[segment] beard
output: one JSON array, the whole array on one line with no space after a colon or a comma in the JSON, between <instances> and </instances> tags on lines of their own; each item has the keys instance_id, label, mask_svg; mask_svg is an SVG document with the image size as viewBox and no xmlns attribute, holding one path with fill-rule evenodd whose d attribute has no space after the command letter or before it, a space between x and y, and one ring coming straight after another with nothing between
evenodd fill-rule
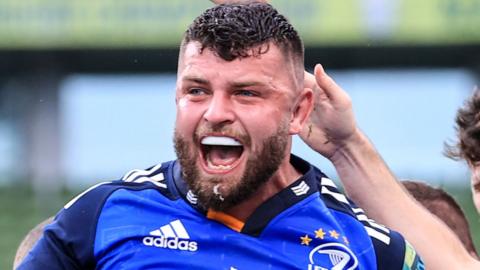
<instances>
[{"instance_id":1,"label":"beard","mask_svg":"<svg viewBox=\"0 0 480 270\"><path fill-rule=\"evenodd\" d=\"M210 208L217 211L224 211L251 197L261 186L267 182L278 169L286 154L285 153L289 136L286 124L281 124L275 133L263 141L259 150L251 154L247 161L243 173L239 176L204 176L196 165L199 157L198 152L191 148L186 140L175 131L174 141L175 149L177 156L182 168L182 175L188 186L197 197L201 205L207 209Z\"/></svg>"}]
</instances>

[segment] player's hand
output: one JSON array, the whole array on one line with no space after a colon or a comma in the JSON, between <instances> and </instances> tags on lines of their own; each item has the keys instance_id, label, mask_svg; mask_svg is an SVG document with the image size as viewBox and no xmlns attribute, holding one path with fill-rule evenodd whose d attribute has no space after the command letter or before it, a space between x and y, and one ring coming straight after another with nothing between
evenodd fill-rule
<instances>
[{"instance_id":1,"label":"player's hand","mask_svg":"<svg viewBox=\"0 0 480 270\"><path fill-rule=\"evenodd\" d=\"M332 78L327 75L321 65L317 63L313 75L305 71L305 88L309 88L313 90L314 94L314 108L300 135L303 141L314 150L327 158L331 158L337 150L349 143L355 136L358 131L354 116L350 97L342 88L338 86Z\"/></svg>"},{"instance_id":2,"label":"player's hand","mask_svg":"<svg viewBox=\"0 0 480 270\"><path fill-rule=\"evenodd\" d=\"M209 0L212 2L216 4L230 4L235 3L244 4L252 2L257 2L268 3L268 0Z\"/></svg>"}]
</instances>

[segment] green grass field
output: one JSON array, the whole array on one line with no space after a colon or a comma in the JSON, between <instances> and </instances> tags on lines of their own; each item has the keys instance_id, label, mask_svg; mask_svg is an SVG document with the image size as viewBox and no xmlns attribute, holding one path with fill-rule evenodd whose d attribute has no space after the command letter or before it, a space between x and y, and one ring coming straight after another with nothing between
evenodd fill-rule
<instances>
[{"instance_id":1,"label":"green grass field","mask_svg":"<svg viewBox=\"0 0 480 270\"><path fill-rule=\"evenodd\" d=\"M0 269L12 269L12 265L16 249L26 233L37 224L46 218L54 214L79 191L71 192L63 192L57 196L35 196L31 189L25 188L0 188L0 230L1 234L0 251ZM471 201L470 192L468 189L453 189L449 188L448 190L457 200L462 206L466 214L469 219L472 232L477 249L480 250L480 223L479 218Z\"/></svg>"}]
</instances>

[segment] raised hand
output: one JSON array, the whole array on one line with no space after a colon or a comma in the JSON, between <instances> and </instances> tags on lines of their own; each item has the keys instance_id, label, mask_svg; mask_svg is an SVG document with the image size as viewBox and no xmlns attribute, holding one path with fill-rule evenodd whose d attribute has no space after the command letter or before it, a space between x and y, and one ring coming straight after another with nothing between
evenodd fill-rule
<instances>
[{"instance_id":1,"label":"raised hand","mask_svg":"<svg viewBox=\"0 0 480 270\"><path fill-rule=\"evenodd\" d=\"M305 88L309 88L313 90L314 94L314 108L300 135L303 141L313 149L327 158L331 158L337 150L346 144L359 132L357 128L352 108L351 100L347 93L340 87L335 82L332 78L327 75L321 65L317 64L314 71L314 75L305 71Z\"/></svg>"}]
</instances>

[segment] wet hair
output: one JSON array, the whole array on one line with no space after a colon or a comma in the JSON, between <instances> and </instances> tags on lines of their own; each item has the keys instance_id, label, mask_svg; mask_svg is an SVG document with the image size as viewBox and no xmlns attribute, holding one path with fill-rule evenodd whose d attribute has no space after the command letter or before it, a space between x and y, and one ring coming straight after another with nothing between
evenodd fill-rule
<instances>
[{"instance_id":1,"label":"wet hair","mask_svg":"<svg viewBox=\"0 0 480 270\"><path fill-rule=\"evenodd\" d=\"M182 48L190 42L195 41L201 44L201 51L207 48L226 61L232 61L238 58L242 58L260 55L267 52L271 43L279 47L286 57L290 57L296 64L300 64L303 77L304 49L303 44L297 32L287 19L269 4L252 2L248 4L236 4L220 5L212 7L196 18L186 31L182 43Z\"/></svg>"},{"instance_id":2,"label":"wet hair","mask_svg":"<svg viewBox=\"0 0 480 270\"><path fill-rule=\"evenodd\" d=\"M476 88L472 96L466 100L463 106L457 112L455 123L455 127L457 135L457 142L453 145L446 143L445 146L445 155L455 160L466 160L468 163L473 164L480 162L480 89Z\"/></svg>"},{"instance_id":3,"label":"wet hair","mask_svg":"<svg viewBox=\"0 0 480 270\"><path fill-rule=\"evenodd\" d=\"M421 182L415 181L402 181L402 183L411 195L428 210L442 221L455 233L469 253L478 258L478 254L475 248L470 231L469 224L461 208L454 198L442 189L433 187Z\"/></svg>"}]
</instances>

